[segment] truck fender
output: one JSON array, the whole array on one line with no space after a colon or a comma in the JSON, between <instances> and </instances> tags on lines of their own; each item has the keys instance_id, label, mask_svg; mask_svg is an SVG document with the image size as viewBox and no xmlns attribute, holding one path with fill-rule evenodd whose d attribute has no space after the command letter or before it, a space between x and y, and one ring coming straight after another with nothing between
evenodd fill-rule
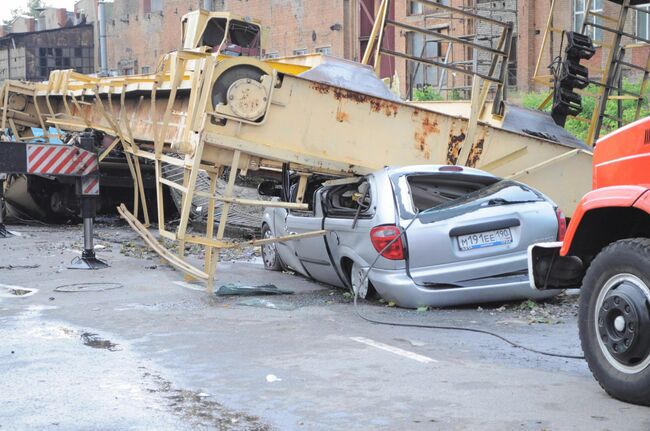
<instances>
[{"instance_id":1,"label":"truck fender","mask_svg":"<svg viewBox=\"0 0 650 431\"><path fill-rule=\"evenodd\" d=\"M576 234L585 215L590 211L603 208L624 207L634 207L636 202L648 191L647 187L631 185L629 186L613 186L594 190L586 194L579 203L572 217L564 239L562 247L560 251L560 256L566 256L570 254L571 247ZM650 201L646 199L644 205L650 209Z\"/></svg>"}]
</instances>

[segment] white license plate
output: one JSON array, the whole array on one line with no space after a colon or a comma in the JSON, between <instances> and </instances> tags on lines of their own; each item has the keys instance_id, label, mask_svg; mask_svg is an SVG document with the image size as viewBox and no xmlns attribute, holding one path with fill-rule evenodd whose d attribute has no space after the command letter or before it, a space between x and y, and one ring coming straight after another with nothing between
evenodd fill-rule
<instances>
[{"instance_id":1,"label":"white license plate","mask_svg":"<svg viewBox=\"0 0 650 431\"><path fill-rule=\"evenodd\" d=\"M510 228L504 228L506 229L501 229L472 234L458 236L457 238L460 249L464 251L490 247L509 244L513 242L512 235Z\"/></svg>"}]
</instances>

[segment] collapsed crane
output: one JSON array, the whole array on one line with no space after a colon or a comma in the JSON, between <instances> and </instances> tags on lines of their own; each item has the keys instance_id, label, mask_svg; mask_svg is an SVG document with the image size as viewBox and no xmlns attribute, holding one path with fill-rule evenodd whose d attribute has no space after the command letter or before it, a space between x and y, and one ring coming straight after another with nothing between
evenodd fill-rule
<instances>
[{"instance_id":1,"label":"collapsed crane","mask_svg":"<svg viewBox=\"0 0 650 431\"><path fill-rule=\"evenodd\" d=\"M473 97L471 102L409 104L401 101L384 88L369 66L317 55L260 61L262 30L260 22L226 13L211 13L201 10L183 16L183 49L162 56L155 73L148 75L101 77L83 75L70 70L54 71L46 83L5 82L2 92L2 129L9 128L18 143L33 140L31 128L56 128L57 134L91 129L103 132L109 141L99 160L119 145L124 149L134 181L133 209L120 205L119 214L168 262L192 278L205 281L211 290L218 254L214 251L243 245L223 240L231 204L307 209L302 199L309 174L324 173L340 176L362 175L387 165L456 164L480 168L500 176L518 179L546 193L569 212L591 185L591 154L586 146L553 123L548 115L507 105L496 96L491 110L485 109L491 86L496 86L498 96L505 85L503 78L508 56L508 25L498 49L488 48L496 59L489 72L463 71L473 76ZM301 176L295 203L243 199L232 195L236 176L263 169L281 170L288 165ZM139 161L148 160L155 164L158 228L160 238L177 242L176 254L164 247L148 229L149 218ZM383 1L365 62L378 61L380 54L396 55L400 53L382 48L383 27L400 24L386 18L388 0ZM177 190L182 196L179 225L172 231L164 226L163 186ZM187 232L192 201L197 195L209 200L206 234L202 236ZM206 250L202 269L185 260L185 244L198 244ZM305 234L244 242L253 245L324 235L324 230ZM162 174L165 164L183 169L182 181L171 181ZM203 171L210 179L209 191L197 190L197 176ZM230 168L224 193L217 193L217 178ZM472 14L427 1L417 0L456 14ZM223 204L216 235L214 231L216 201ZM479 45L458 38L457 43L481 49ZM364 78L356 81L342 79L351 76Z\"/></svg>"}]
</instances>

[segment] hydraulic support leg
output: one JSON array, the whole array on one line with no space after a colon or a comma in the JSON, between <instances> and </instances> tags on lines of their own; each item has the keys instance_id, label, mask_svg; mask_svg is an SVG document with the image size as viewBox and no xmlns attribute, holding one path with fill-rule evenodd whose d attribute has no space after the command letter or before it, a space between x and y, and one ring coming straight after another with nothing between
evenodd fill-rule
<instances>
[{"instance_id":1,"label":"hydraulic support leg","mask_svg":"<svg viewBox=\"0 0 650 431\"><path fill-rule=\"evenodd\" d=\"M105 268L109 266L107 263L97 258L95 253L93 241L94 229L94 218L96 215L96 200L99 193L99 172L91 174L77 179L76 189L80 199L81 216L83 220L84 246L81 257L74 259L68 269L80 269L93 270ZM94 135L90 133L85 133L80 136L80 147L89 151L93 151L94 147Z\"/></svg>"},{"instance_id":2,"label":"hydraulic support leg","mask_svg":"<svg viewBox=\"0 0 650 431\"><path fill-rule=\"evenodd\" d=\"M93 270L105 268L109 266L106 262L97 258L95 252L93 239L94 231L95 203L95 198L83 197L82 195L81 200L81 213L83 220L84 246L81 257L77 258L70 263L69 269L80 269Z\"/></svg>"}]
</instances>

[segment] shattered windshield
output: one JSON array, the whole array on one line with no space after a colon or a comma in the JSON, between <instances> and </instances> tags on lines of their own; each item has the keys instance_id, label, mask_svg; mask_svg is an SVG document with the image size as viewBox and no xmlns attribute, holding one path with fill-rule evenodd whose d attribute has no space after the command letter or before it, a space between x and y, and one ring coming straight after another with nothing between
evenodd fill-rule
<instances>
[{"instance_id":1,"label":"shattered windshield","mask_svg":"<svg viewBox=\"0 0 650 431\"><path fill-rule=\"evenodd\" d=\"M538 192L518 182L507 180L502 180L490 185L482 188L458 198L424 210L419 212L419 218L422 223L430 223L459 216L485 207L517 204L533 202L544 201L544 197Z\"/></svg>"},{"instance_id":2,"label":"shattered windshield","mask_svg":"<svg viewBox=\"0 0 650 431\"><path fill-rule=\"evenodd\" d=\"M392 181L394 186L401 217L407 219L413 218L417 215L424 224L458 216L488 206L498 206L540 201L545 199L540 193L518 182L509 180L503 180L497 177L480 175L436 174L427 173L393 176Z\"/></svg>"}]
</instances>

